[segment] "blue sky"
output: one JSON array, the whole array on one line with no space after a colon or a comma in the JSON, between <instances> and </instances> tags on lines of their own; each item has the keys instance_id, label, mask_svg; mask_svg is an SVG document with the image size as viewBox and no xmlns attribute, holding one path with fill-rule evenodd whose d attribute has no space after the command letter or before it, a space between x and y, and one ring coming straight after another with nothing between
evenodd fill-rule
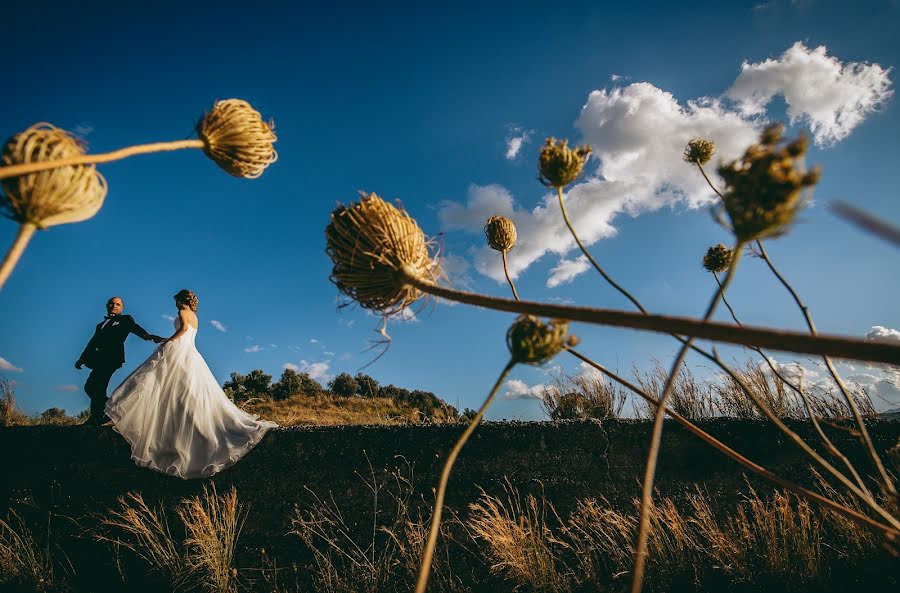
<instances>
[{"instance_id":1,"label":"blue sky","mask_svg":"<svg viewBox=\"0 0 900 593\"><path fill-rule=\"evenodd\" d=\"M520 228L520 248L510 254L522 297L625 308L629 305L587 271L549 287L579 263L553 209L539 210L550 194L536 181L535 156L544 137L551 135L596 145L586 176L568 199L594 255L653 312L700 315L714 286L699 264L706 247L729 238L702 205L711 197L680 157L681 146L696 134L711 135L726 156L768 121L794 119L789 133L815 132L809 159L825 170L812 205L789 235L769 242L770 253L808 302L820 330L862 337L870 332L899 340L897 250L832 216L824 204L839 197L897 223L900 217L895 70L900 57L900 2L853 3L807 1L713 3L391 3L391 7L360 3L173 3L55 3L21 3L5 8L0 30L9 53L0 132L7 137L41 120L82 134L92 152L191 136L194 121L218 99L243 98L277 124L279 160L257 180L234 179L195 151L137 157L100 168L111 187L102 210L91 220L38 233L0 295L0 367L15 383L20 405L33 413L55 405L74 413L88 406L74 362L114 294L149 332L171 332L172 294L189 287L200 297L198 346L218 379L259 367L277 377L287 364L327 377L369 363L378 320L357 308L339 309L323 235L332 208L366 190L401 201L428 234L441 234L455 285L505 297L509 288L496 280L497 262L484 255L480 227L488 210L513 216ZM388 328L394 340L387 354L365 371L383 382L431 391L460 407L477 407L507 359L504 336L510 316L461 306L436 305ZM669 360L675 349L670 337L575 325L586 353L622 372ZM802 329L800 316L758 260L749 259L735 281L730 300L747 323ZM518 368L489 418L539 418L537 401L516 395L552 380L553 371L581 372L573 358L559 358L549 369ZM885 397L900 399L889 372L857 365L845 369ZM113 378L113 386L153 351L151 345L132 336L126 346L127 366ZM0 224L0 246L9 246L17 228L11 221ZM724 352L743 361L747 354L735 349Z\"/></svg>"}]
</instances>

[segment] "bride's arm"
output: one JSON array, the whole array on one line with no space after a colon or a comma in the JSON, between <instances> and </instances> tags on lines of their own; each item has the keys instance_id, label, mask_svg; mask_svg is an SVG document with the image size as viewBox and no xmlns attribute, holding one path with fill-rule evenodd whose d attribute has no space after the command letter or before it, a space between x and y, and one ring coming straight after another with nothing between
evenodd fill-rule
<instances>
[{"instance_id":1,"label":"bride's arm","mask_svg":"<svg viewBox=\"0 0 900 593\"><path fill-rule=\"evenodd\" d=\"M171 337L166 340L166 342L170 342L179 339L183 334L187 332L187 328L188 324L186 312L185 314L184 311L179 311L180 326Z\"/></svg>"}]
</instances>

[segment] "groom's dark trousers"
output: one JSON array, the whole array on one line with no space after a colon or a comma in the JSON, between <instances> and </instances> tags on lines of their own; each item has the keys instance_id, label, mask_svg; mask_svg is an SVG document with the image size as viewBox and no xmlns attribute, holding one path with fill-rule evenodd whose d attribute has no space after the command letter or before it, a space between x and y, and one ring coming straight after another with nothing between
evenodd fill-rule
<instances>
[{"instance_id":1,"label":"groom's dark trousers","mask_svg":"<svg viewBox=\"0 0 900 593\"><path fill-rule=\"evenodd\" d=\"M91 423L102 423L105 419L105 408L107 400L107 389L112 376L125 362L124 343L130 332L145 340L152 340L151 335L138 325L130 315L118 315L105 318L97 327L93 336L80 356L85 365L92 370L83 388L91 401Z\"/></svg>"}]
</instances>

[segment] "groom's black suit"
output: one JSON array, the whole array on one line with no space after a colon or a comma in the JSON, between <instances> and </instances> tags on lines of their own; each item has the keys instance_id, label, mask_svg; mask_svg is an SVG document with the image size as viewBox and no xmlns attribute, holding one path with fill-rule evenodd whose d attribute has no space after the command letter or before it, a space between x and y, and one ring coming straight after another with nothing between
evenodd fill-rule
<instances>
[{"instance_id":1,"label":"groom's black suit","mask_svg":"<svg viewBox=\"0 0 900 593\"><path fill-rule=\"evenodd\" d=\"M92 370L83 388L91 400L91 421L102 422L107 398L106 393L111 376L125 363L124 343L130 332L145 340L150 340L154 337L147 332L129 315L116 315L107 317L97 325L95 332L79 358L79 361Z\"/></svg>"}]
</instances>

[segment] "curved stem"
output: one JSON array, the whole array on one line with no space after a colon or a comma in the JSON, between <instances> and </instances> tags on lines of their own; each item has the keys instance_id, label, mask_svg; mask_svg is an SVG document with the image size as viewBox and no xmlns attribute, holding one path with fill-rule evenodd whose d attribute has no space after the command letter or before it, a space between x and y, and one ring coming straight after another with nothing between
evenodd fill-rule
<instances>
[{"instance_id":1,"label":"curved stem","mask_svg":"<svg viewBox=\"0 0 900 593\"><path fill-rule=\"evenodd\" d=\"M633 303L641 312L646 314L647 312L638 300L626 290L612 279L591 255L581 241L570 221L565 205L561 186L556 188L558 199L564 220L570 232L584 255L607 282Z\"/></svg>"},{"instance_id":2,"label":"curved stem","mask_svg":"<svg viewBox=\"0 0 900 593\"><path fill-rule=\"evenodd\" d=\"M814 450L797 434L785 425L758 397L740 376L732 372L728 367L723 365L715 351L711 354L701 351L700 354L722 367L731 378L768 418L773 423L798 447L829 473L845 486L848 490L858 497L896 529L900 530L900 521L884 509L873 499L867 496L851 481Z\"/></svg>"},{"instance_id":3,"label":"curved stem","mask_svg":"<svg viewBox=\"0 0 900 593\"><path fill-rule=\"evenodd\" d=\"M191 148L203 148L204 142L198 139L164 142L160 142L133 146L106 153L87 155L56 160L25 163L0 167L0 179L28 174L64 166L95 164L104 163L123 159L134 155L177 150Z\"/></svg>"},{"instance_id":4,"label":"curved stem","mask_svg":"<svg viewBox=\"0 0 900 593\"><path fill-rule=\"evenodd\" d=\"M876 342L838 336L817 335L749 326L740 327L730 324L674 316L670 316L527 301L517 301L457 290L440 286L419 277L409 270L402 270L400 274L400 281L425 293L458 302L501 311L530 314L554 318L671 334L676 334L734 344L753 345L785 351L830 355L844 358L900 365L900 345L887 342Z\"/></svg>"},{"instance_id":5,"label":"curved stem","mask_svg":"<svg viewBox=\"0 0 900 593\"><path fill-rule=\"evenodd\" d=\"M819 423L808 397L804 391L786 379L760 347L750 347L765 360L772 373L784 384L791 388L801 399L813 426L828 452L842 461L860 488L867 496L872 497L863 480L847 457L837 448L824 432ZM729 302L723 289L722 299L736 324L742 326ZM718 285L722 286L717 274L713 272L714 277Z\"/></svg>"},{"instance_id":6,"label":"curved stem","mask_svg":"<svg viewBox=\"0 0 900 593\"><path fill-rule=\"evenodd\" d=\"M506 250L502 250L502 259L504 271L507 280L512 290L513 295L516 301L520 300L515 286L508 272Z\"/></svg>"},{"instance_id":7,"label":"curved stem","mask_svg":"<svg viewBox=\"0 0 900 593\"><path fill-rule=\"evenodd\" d=\"M0 288L1 290L24 251L37 228L34 223L26 222L20 225L16 238L5 256L0 267Z\"/></svg>"},{"instance_id":8,"label":"curved stem","mask_svg":"<svg viewBox=\"0 0 900 593\"><path fill-rule=\"evenodd\" d=\"M875 449L857 405L854 398L850 393L831 361L828 355L823 355L823 359L828 370L843 396L851 411L867 451L879 473L886 490L891 495L897 499L898 494L896 489ZM814 336L818 334L814 323L807 307L793 288L779 272L765 250L760 240L755 242L762 258L775 276L788 291L803 314L810 332Z\"/></svg>"},{"instance_id":9,"label":"curved stem","mask_svg":"<svg viewBox=\"0 0 900 593\"><path fill-rule=\"evenodd\" d=\"M643 579L646 561L649 532L650 510L652 503L653 486L663 428L663 423L667 402L682 364L694 338L690 337L681 347L673 363L655 413L642 488L642 495L639 527L631 592L640 593L643 585ZM720 298L734 277L744 244L739 240L735 246L733 257L725 280L718 287L704 314L703 321L708 321L714 313Z\"/></svg>"},{"instance_id":10,"label":"curved stem","mask_svg":"<svg viewBox=\"0 0 900 593\"><path fill-rule=\"evenodd\" d=\"M423 551L423 557L415 589L415 593L424 593L426 589L431 567L433 555L437 540L446 490L453 464L464 445L481 420L484 414L491 404L504 380L515 365L515 360L510 360L504 368L489 394L463 433L456 442L444 464L437 492L428 538Z\"/></svg>"},{"instance_id":11,"label":"curved stem","mask_svg":"<svg viewBox=\"0 0 900 593\"><path fill-rule=\"evenodd\" d=\"M722 194L715 186L707 175L703 167L700 163L696 163L698 168L712 190L724 201L724 197Z\"/></svg>"},{"instance_id":12,"label":"curved stem","mask_svg":"<svg viewBox=\"0 0 900 593\"><path fill-rule=\"evenodd\" d=\"M666 407L666 414L690 432L714 448L753 472L801 496L817 503L860 524L874 528L891 537L900 536L900 531L894 528L876 521L854 510L833 501L821 495L782 478L732 449L673 410ZM659 406L659 400L651 396L637 386L586 356L569 348L570 353L641 397L652 405Z\"/></svg>"}]
</instances>

